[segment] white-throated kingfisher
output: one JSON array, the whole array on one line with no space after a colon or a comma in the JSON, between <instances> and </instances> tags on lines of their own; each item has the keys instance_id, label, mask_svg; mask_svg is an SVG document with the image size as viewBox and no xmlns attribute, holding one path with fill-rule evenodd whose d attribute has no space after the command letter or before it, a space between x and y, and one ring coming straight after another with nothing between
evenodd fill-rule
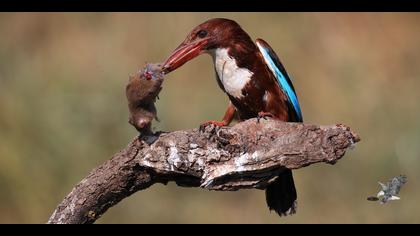
<instances>
[{"instance_id":1,"label":"white-throated kingfisher","mask_svg":"<svg viewBox=\"0 0 420 236\"><path fill-rule=\"evenodd\" d=\"M275 119L288 122L303 122L302 114L295 90L288 74L275 53L269 45L261 39L257 39L255 44L250 37L235 21L221 18L215 18L207 21L194 28L187 37L174 51L163 64L163 69L165 73L171 72L202 53L209 53L213 58L217 81L220 87L229 97L230 103L222 121L208 121L202 125L213 124L219 126L229 125L235 116L240 120L270 116ZM291 170L285 169L266 189L266 200L270 210L275 210L280 216L292 214L296 212L297 195Z\"/></svg>"}]
</instances>

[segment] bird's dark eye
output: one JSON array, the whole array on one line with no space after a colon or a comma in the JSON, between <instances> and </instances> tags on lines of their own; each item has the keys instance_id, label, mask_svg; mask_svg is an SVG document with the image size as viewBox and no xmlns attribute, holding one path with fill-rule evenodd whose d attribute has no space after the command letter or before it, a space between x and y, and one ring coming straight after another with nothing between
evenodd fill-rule
<instances>
[{"instance_id":1,"label":"bird's dark eye","mask_svg":"<svg viewBox=\"0 0 420 236\"><path fill-rule=\"evenodd\" d=\"M203 30L200 30L197 34L197 35L199 38L203 38L207 35L207 31Z\"/></svg>"}]
</instances>

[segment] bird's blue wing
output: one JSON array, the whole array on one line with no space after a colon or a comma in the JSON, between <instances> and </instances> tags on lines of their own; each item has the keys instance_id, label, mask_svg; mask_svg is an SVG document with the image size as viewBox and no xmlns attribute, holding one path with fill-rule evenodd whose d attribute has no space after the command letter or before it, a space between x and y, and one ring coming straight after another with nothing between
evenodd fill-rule
<instances>
[{"instance_id":1,"label":"bird's blue wing","mask_svg":"<svg viewBox=\"0 0 420 236\"><path fill-rule=\"evenodd\" d=\"M302 113L296 93L290 78L285 69L281 63L280 60L271 47L265 41L261 39L257 39L256 44L260 51L265 61L265 62L276 78L278 83L280 87L287 96L288 99L291 104L294 111L298 120L295 121L302 122L303 120Z\"/></svg>"}]
</instances>

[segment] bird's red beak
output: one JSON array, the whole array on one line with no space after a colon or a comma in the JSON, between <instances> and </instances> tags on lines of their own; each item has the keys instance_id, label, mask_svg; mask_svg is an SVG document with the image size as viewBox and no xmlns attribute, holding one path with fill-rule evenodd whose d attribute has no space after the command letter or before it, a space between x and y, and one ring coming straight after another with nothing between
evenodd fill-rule
<instances>
[{"instance_id":1,"label":"bird's red beak","mask_svg":"<svg viewBox=\"0 0 420 236\"><path fill-rule=\"evenodd\" d=\"M173 53L169 56L163 64L162 68L164 73L167 74L172 71L176 69L199 55L203 52L203 49L208 42L208 38L204 38L197 41L191 42L184 42L175 49Z\"/></svg>"}]
</instances>

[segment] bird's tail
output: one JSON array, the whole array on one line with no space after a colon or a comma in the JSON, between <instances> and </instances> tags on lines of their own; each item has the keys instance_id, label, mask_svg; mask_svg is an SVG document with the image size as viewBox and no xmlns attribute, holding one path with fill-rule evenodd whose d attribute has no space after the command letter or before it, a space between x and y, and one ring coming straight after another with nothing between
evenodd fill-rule
<instances>
[{"instance_id":1,"label":"bird's tail","mask_svg":"<svg viewBox=\"0 0 420 236\"><path fill-rule=\"evenodd\" d=\"M268 206L270 210L274 210L278 214L281 216L285 216L290 215L296 213L297 203L297 195L294 183L292 172L291 170L284 170L279 176L276 180L267 187L266 192L266 201Z\"/></svg>"}]
</instances>

